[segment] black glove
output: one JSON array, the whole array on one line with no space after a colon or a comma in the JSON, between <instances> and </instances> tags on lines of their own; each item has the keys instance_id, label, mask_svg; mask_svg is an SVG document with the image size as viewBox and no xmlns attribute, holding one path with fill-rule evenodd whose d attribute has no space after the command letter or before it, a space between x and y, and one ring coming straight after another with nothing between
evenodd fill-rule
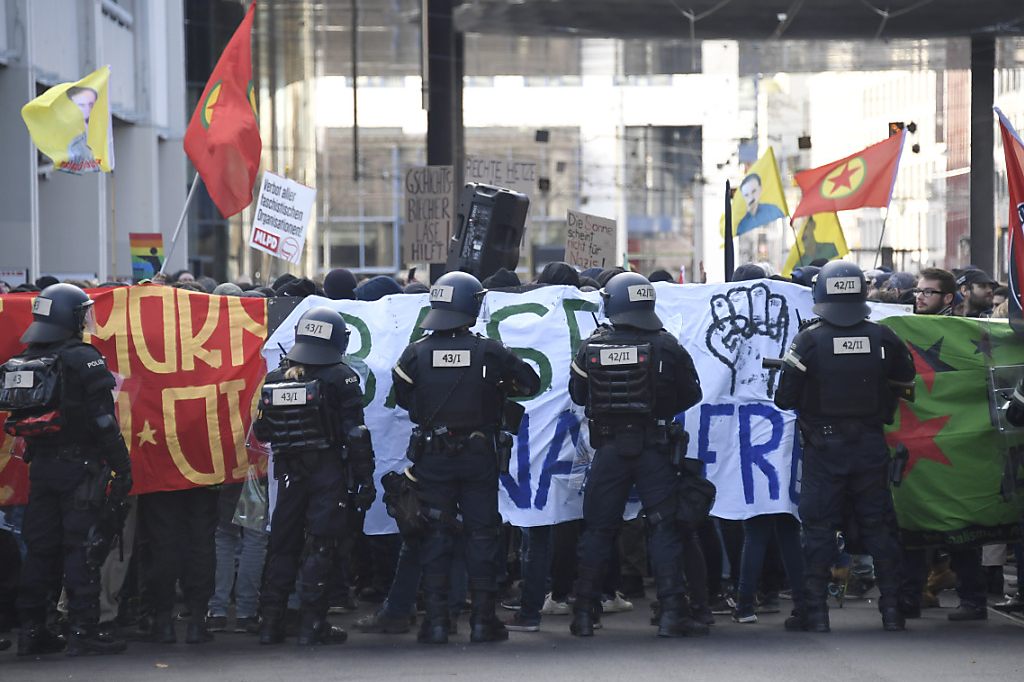
<instances>
[{"instance_id":1,"label":"black glove","mask_svg":"<svg viewBox=\"0 0 1024 682\"><path fill-rule=\"evenodd\" d=\"M119 502L125 500L129 495L133 485L133 481L130 468L123 471L114 471L110 485L109 498L113 501Z\"/></svg>"},{"instance_id":2,"label":"black glove","mask_svg":"<svg viewBox=\"0 0 1024 682\"><path fill-rule=\"evenodd\" d=\"M371 507L376 498L376 490L371 479L370 484L358 484L355 490L350 493L351 497L351 501L353 505L358 512L365 512Z\"/></svg>"}]
</instances>

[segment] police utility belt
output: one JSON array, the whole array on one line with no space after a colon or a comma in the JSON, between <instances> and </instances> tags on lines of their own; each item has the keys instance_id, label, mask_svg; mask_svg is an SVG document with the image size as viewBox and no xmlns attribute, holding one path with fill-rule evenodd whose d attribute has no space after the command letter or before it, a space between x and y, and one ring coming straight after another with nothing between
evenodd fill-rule
<instances>
[{"instance_id":1,"label":"police utility belt","mask_svg":"<svg viewBox=\"0 0 1024 682\"><path fill-rule=\"evenodd\" d=\"M811 421L801 416L798 420L800 432L804 442L819 448L824 447L828 439L840 439L846 442L858 441L866 429L877 429L882 424L867 418L862 419L848 418L835 418L825 422L816 420Z\"/></svg>"}]
</instances>

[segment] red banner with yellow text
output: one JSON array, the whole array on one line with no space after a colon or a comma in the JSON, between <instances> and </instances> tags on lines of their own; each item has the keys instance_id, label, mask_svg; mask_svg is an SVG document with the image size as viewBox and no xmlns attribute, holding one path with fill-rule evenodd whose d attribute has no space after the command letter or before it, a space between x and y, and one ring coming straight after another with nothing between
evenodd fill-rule
<instances>
[{"instance_id":1,"label":"red banner with yellow text","mask_svg":"<svg viewBox=\"0 0 1024 682\"><path fill-rule=\"evenodd\" d=\"M117 381L116 405L122 433L131 452L135 494L182 489L244 479L250 462L245 443L265 369L260 352L267 335L267 303L265 299L209 295L166 286L148 285L89 291L95 302L97 333L84 339L99 348ZM32 320L31 304L35 294L0 295L0 363L23 350L18 340ZM17 455L18 445L13 438L0 432L0 506L27 502L28 467Z\"/></svg>"}]
</instances>

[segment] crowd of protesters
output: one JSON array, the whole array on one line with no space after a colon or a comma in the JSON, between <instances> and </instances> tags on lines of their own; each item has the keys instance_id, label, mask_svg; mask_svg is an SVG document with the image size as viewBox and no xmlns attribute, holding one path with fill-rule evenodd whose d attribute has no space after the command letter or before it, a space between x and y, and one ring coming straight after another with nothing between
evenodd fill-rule
<instances>
[{"instance_id":1,"label":"crowd of protesters","mask_svg":"<svg viewBox=\"0 0 1024 682\"><path fill-rule=\"evenodd\" d=\"M258 633L260 620L259 596L269 536L264 528L238 525L237 513L245 484L142 495L131 503L120 552L113 552L102 569L100 628L126 637L166 643L176 642L173 619L188 621L208 633ZM712 625L719 616L743 624L757 623L759 615L777 613L793 587L786 580L800 565L800 523L792 514L773 514L737 521L712 517L683 539L685 555L703 557L703 565L686 567L695 618ZM990 599L997 610L1024 612L1021 545L905 551L900 607L907 618L920 617L922 609L938 607L941 590L956 589L958 604L946 614L951 621L986 619ZM570 615L582 521L570 521L551 526L503 529L502 606L512 612L505 623L511 631L539 631L542 618ZM355 612L363 602L374 606L353 624L359 631L402 635L416 622L418 573L396 535L362 536L335 564L330 592L331 614ZM865 271L869 300L913 306L915 314L1007 318L1007 290L982 270L969 266L953 271L927 267L916 274L883 268ZM347 269L334 269L320 281L286 274L265 285L243 278L224 283L183 270L152 282L215 295L271 298L316 296L371 301L390 295L427 293L424 283L383 275L359 278ZM623 523L617 537L615 556L603 589L602 609L605 614L631 610L650 588L643 518ZM21 507L0 508L0 634L19 626L15 603L22 546L20 542ZM537 286L566 285L595 292L622 268L578 270L563 262L547 264L533 282L522 282L516 273L500 269L482 283L489 290L523 291ZM871 557L854 556L840 562L837 577L850 597L864 593L872 586ZM456 561L450 605L454 623L465 606L465 566ZM781 279L767 263L746 263L737 268L730 280ZM45 276L33 283L11 287L0 281L0 293L38 292L58 280ZM809 287L823 262L798 268L785 280ZM52 627L62 626L60 586L53 585ZM121 282L71 282L85 288L123 286ZM651 272L650 282L676 280L665 270ZM1004 566L1016 562L1018 579L1004 579ZM194 644L211 638L206 634L186 640ZM289 611L293 630L298 613Z\"/></svg>"}]
</instances>

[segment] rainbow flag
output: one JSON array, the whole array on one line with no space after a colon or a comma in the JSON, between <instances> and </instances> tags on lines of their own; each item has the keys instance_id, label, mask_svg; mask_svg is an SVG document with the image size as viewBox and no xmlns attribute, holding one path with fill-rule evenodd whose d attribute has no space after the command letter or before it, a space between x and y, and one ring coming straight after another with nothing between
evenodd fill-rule
<instances>
[{"instance_id":1,"label":"rainbow flag","mask_svg":"<svg viewBox=\"0 0 1024 682\"><path fill-rule=\"evenodd\" d=\"M129 233L129 239L133 276L136 281L152 278L160 269L163 263L164 255L163 237L162 233Z\"/></svg>"}]
</instances>

